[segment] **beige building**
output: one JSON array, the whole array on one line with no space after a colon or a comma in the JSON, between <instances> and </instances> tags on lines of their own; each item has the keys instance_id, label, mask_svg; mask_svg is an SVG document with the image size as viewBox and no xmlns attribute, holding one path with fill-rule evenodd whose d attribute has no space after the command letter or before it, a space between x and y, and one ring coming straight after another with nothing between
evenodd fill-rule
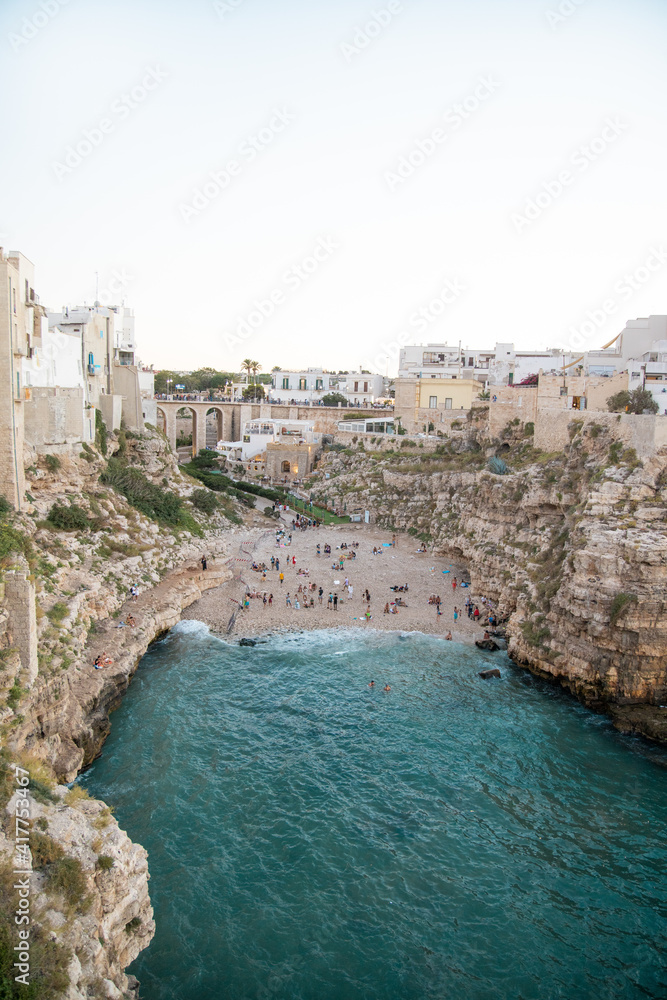
<instances>
[{"instance_id":1,"label":"beige building","mask_svg":"<svg viewBox=\"0 0 667 1000\"><path fill-rule=\"evenodd\" d=\"M0 393L0 492L17 509L21 508L25 487L23 458L24 438L24 417L25 395L21 373L22 361L31 353L35 326L34 268L30 261L20 253L5 253L0 247L0 381L2 387Z\"/></svg>"},{"instance_id":2,"label":"beige building","mask_svg":"<svg viewBox=\"0 0 667 1000\"><path fill-rule=\"evenodd\" d=\"M622 372L612 376L558 375L545 375L540 372L538 384L533 386L505 386L491 387L491 396L489 404L489 431L492 437L498 437L510 421L517 418L523 423L537 423L538 417L547 420L556 412L567 411L574 417L573 411L587 411L606 412L609 397L628 387L628 372Z\"/></svg>"},{"instance_id":3,"label":"beige building","mask_svg":"<svg viewBox=\"0 0 667 1000\"><path fill-rule=\"evenodd\" d=\"M448 425L454 415L454 411L469 411L484 388L483 383L474 378L438 377L427 375L422 377L412 377L400 378L396 381L394 414L396 419L400 418L402 426L410 433L419 432L433 424L433 430L437 432L439 425Z\"/></svg>"},{"instance_id":4,"label":"beige building","mask_svg":"<svg viewBox=\"0 0 667 1000\"><path fill-rule=\"evenodd\" d=\"M290 482L296 479L302 479L315 469L316 461L321 451L321 445L313 442L295 442L291 443L274 442L267 445L265 453L265 474L275 480L284 480Z\"/></svg>"}]
</instances>

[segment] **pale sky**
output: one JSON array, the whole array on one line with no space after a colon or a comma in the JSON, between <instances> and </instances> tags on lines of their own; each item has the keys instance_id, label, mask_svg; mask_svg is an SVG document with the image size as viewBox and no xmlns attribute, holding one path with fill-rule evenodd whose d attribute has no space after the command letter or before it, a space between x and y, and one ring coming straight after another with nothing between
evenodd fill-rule
<instances>
[{"instance_id":1,"label":"pale sky","mask_svg":"<svg viewBox=\"0 0 667 1000\"><path fill-rule=\"evenodd\" d=\"M567 347L584 324L586 346L599 346L617 334L629 318L667 312L667 238L665 205L667 8L657 0L460 0L339 0L335 2L212 0L3 0L0 10L4 136L0 244L24 252L36 265L36 292L49 308L94 301L96 270L102 301L122 298L135 309L140 357L157 367L237 369L245 356L271 367L370 367L393 375L399 343L449 342L473 348L512 340L518 348Z\"/></svg>"}]
</instances>

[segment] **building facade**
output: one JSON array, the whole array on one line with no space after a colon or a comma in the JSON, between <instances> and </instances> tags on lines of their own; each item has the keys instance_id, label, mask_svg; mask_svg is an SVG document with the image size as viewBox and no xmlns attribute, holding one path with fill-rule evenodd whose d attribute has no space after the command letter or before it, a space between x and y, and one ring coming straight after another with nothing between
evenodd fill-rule
<instances>
[{"instance_id":1,"label":"building facade","mask_svg":"<svg viewBox=\"0 0 667 1000\"><path fill-rule=\"evenodd\" d=\"M273 402L283 402L288 403L294 401L300 403L320 402L323 397L329 393L337 391L338 381L338 376L332 373L326 372L320 368L310 368L304 371L292 371L280 370L272 372L272 382L269 392L269 399Z\"/></svg>"}]
</instances>

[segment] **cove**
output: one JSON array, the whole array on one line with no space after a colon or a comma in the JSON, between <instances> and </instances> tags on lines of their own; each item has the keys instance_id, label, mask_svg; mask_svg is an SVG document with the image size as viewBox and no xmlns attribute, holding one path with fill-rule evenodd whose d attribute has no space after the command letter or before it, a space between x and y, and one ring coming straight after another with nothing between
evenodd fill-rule
<instances>
[{"instance_id":1,"label":"cove","mask_svg":"<svg viewBox=\"0 0 667 1000\"><path fill-rule=\"evenodd\" d=\"M217 639L198 622L183 622L147 652L117 713L102 755L80 779L90 792L113 805L120 826L149 851L150 887L157 925L155 940L129 970L140 979L143 1000L430 1000L664 998L667 994L664 948L667 928L666 752L615 731L606 718L592 714L561 691L514 667L507 658L423 635L336 630L273 636L251 649ZM502 679L482 682L477 671L499 665Z\"/></svg>"}]
</instances>

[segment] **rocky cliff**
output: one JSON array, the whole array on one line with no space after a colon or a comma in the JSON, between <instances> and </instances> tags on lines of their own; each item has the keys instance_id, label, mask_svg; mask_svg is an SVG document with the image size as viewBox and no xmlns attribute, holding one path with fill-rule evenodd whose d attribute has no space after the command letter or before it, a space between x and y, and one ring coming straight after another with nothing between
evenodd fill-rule
<instances>
[{"instance_id":1,"label":"rocky cliff","mask_svg":"<svg viewBox=\"0 0 667 1000\"><path fill-rule=\"evenodd\" d=\"M18 900L9 869L15 840L14 817L17 800L13 767L18 762L28 780L32 862L31 984L40 998L65 996L71 1000L135 995L123 970L152 939L154 928L149 896L146 852L121 831L106 805L57 783L73 781L81 767L93 760L110 729L109 715L117 706L150 642L178 622L183 609L232 575L228 563L245 516L233 501L212 495L178 468L163 436L149 429L145 435L101 435L95 444L28 459L28 508L19 515L0 511L0 557L4 583L0 582L0 811L0 875L0 993L14 980L9 956L16 936L12 915ZM92 662L102 653L108 663L99 671ZM209 557L206 573L199 564L203 552ZM130 601L129 586L136 587L136 597Z\"/></svg>"},{"instance_id":2,"label":"rocky cliff","mask_svg":"<svg viewBox=\"0 0 667 1000\"><path fill-rule=\"evenodd\" d=\"M537 674L552 677L591 707L609 712L620 728L637 731L657 740L667 741L667 687L667 562L667 455L660 453L642 463L604 427L572 420L569 443L562 452L547 454L533 449L529 426L509 424L500 440L489 440L482 415L463 422L453 438L428 451L417 441L397 438L391 451L369 451L361 445L326 455L314 492L337 505L370 507L380 525L405 530L469 566L474 594L492 597L508 621L511 657Z\"/></svg>"}]
</instances>

